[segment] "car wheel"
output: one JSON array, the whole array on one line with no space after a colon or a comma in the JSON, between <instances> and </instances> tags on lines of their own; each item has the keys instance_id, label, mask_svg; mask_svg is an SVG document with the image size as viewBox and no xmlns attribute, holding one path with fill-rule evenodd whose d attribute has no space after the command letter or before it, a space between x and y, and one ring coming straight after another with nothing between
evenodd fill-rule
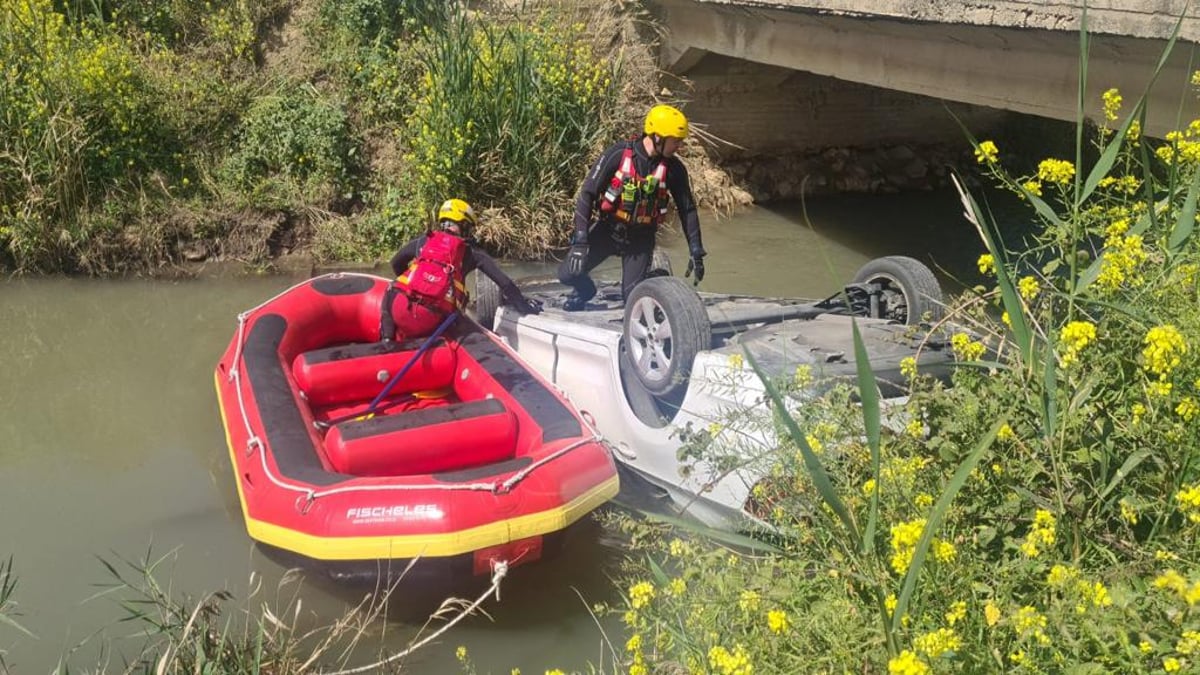
<instances>
[{"instance_id":1,"label":"car wheel","mask_svg":"<svg viewBox=\"0 0 1200 675\"><path fill-rule=\"evenodd\" d=\"M498 285L489 277L481 272L475 271L474 309L476 320L482 326L490 330L494 328L495 317L502 303L502 294Z\"/></svg>"},{"instance_id":2,"label":"car wheel","mask_svg":"<svg viewBox=\"0 0 1200 675\"><path fill-rule=\"evenodd\" d=\"M650 393L660 397L672 396L685 391L692 364L697 354L711 346L711 326L705 307L698 294L681 279L674 277L654 277L643 281L633 288L625 306L623 331L629 366L638 380Z\"/></svg>"},{"instance_id":3,"label":"car wheel","mask_svg":"<svg viewBox=\"0 0 1200 675\"><path fill-rule=\"evenodd\" d=\"M877 316L910 325L920 323L926 315L934 322L944 315L944 300L940 286L932 271L920 261L906 256L888 256L868 261L855 275L853 283L870 285L878 287L879 306Z\"/></svg>"}]
</instances>

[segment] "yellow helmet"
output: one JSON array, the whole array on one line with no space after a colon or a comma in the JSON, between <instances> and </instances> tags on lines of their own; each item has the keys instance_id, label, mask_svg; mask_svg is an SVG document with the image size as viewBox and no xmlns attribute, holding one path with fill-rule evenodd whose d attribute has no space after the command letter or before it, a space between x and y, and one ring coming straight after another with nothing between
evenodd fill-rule
<instances>
[{"instance_id":1,"label":"yellow helmet","mask_svg":"<svg viewBox=\"0 0 1200 675\"><path fill-rule=\"evenodd\" d=\"M476 217L472 208L468 203L460 199L455 198L444 201L439 209L437 219L439 223L445 220L449 220L458 223L464 231L471 229L476 225Z\"/></svg>"},{"instance_id":2,"label":"yellow helmet","mask_svg":"<svg viewBox=\"0 0 1200 675\"><path fill-rule=\"evenodd\" d=\"M652 107L646 116L644 124L644 134L683 139L687 137L689 133L688 121L682 112L676 108L668 105L657 105Z\"/></svg>"}]
</instances>

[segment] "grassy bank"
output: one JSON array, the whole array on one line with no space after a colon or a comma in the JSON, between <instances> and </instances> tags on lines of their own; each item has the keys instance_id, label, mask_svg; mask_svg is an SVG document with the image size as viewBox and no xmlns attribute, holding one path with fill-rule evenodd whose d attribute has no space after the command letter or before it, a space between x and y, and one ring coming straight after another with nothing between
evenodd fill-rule
<instances>
[{"instance_id":1,"label":"grassy bank","mask_svg":"<svg viewBox=\"0 0 1200 675\"><path fill-rule=\"evenodd\" d=\"M1102 98L1106 119L1094 135L1079 127L1072 155L1044 157L1032 171L1009 173L1005 148L988 139L972 140L978 165L1026 204L1036 232L1022 241L1002 241L987 209L964 192L965 227L975 227L989 252L978 260L985 284L959 298L948 316L960 328L951 341L959 366L949 389L908 363L904 423L890 431L882 426L875 383L869 372L818 402L799 402L779 392L796 383L778 383L769 397L779 448L732 449L715 441L695 445L696 471L728 471L730 457L757 456L768 479L753 487L754 503L785 544L750 552L718 548L666 526L628 522L637 549L624 580L628 601L618 609L630 631L624 654L629 672L793 673L798 672L1195 672L1200 666L1200 382L1200 243L1195 233L1200 182L1200 120L1158 142L1141 136L1142 101L1112 89ZM712 438L746 420L736 417L713 421Z\"/></svg>"},{"instance_id":2,"label":"grassy bank","mask_svg":"<svg viewBox=\"0 0 1200 675\"><path fill-rule=\"evenodd\" d=\"M602 145L628 132L633 111L644 111L655 77L645 47L634 36L635 15L573 3L531 3L520 11L488 4L480 10L434 0L214 0L201 6L160 0L56 4L48 0L13 0L0 10L0 269L21 272L107 273L150 270L185 260L238 259L255 265L296 249L311 252L319 261L370 260L384 256L423 227L432 206L451 194L466 198L487 216L479 238L496 253L532 258L565 241L573 192L592 157Z\"/></svg>"}]
</instances>

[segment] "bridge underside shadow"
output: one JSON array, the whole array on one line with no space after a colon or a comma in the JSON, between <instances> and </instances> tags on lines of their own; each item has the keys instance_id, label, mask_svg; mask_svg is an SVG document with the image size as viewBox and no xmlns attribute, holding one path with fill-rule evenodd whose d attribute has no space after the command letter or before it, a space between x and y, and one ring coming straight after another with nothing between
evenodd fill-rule
<instances>
[{"instance_id":1,"label":"bridge underside shadow","mask_svg":"<svg viewBox=\"0 0 1200 675\"><path fill-rule=\"evenodd\" d=\"M955 24L859 16L681 0L653 0L654 11L667 29L660 56L665 70L691 78L713 67L712 54L877 88L966 105L957 111L984 125L989 115L985 110L1015 112L1066 121L1077 119L1080 39L1078 31ZM1113 87L1122 90L1127 110L1148 86L1166 45L1166 40L1092 34L1088 62L1088 87L1084 99L1085 114L1102 120L1102 92ZM1160 137L1200 115L1196 94L1189 82L1194 68L1195 44L1180 41L1174 48L1148 96L1146 133ZM746 119L750 125L791 127L792 134L807 111L801 104L770 113L775 123ZM880 92L863 100L863 105L896 105L898 100ZM855 116L854 106L835 106L832 114ZM862 124L879 126L878 133L887 125L864 118ZM748 143L770 142L770 133ZM765 118L767 110L753 113Z\"/></svg>"}]
</instances>

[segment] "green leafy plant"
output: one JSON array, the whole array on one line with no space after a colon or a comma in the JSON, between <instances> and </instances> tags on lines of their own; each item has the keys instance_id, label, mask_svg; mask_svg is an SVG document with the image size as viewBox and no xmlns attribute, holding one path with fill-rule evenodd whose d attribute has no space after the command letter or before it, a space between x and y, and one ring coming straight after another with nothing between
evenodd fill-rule
<instances>
[{"instance_id":1,"label":"green leafy plant","mask_svg":"<svg viewBox=\"0 0 1200 675\"><path fill-rule=\"evenodd\" d=\"M1095 134L1084 133L1082 81L1074 158L1046 157L1032 174L1009 174L996 142L971 140L981 169L1026 202L1038 227L1020 247L1005 246L987 209L963 190L964 215L981 236L980 272L994 283L963 295L948 311L949 345L959 362L949 389L911 361L901 364L910 389L901 416L883 412L857 336L859 419L846 417L849 399L835 391L799 406L766 377L766 398L783 428L765 480L756 485L752 508L789 541L782 553L731 557L727 552L682 556L645 535L636 539L678 573L658 576L659 563L632 566L626 616L634 639L626 657L631 666L676 663L720 673L884 670L894 673L961 672L1176 672L1200 666L1200 626L1194 618L1200 599L1200 472L1195 459L1200 436L1200 318L1200 250L1194 232L1200 187L1200 122L1157 141L1143 137L1144 96L1124 112L1121 92L1108 90L1099 103L1105 117ZM700 461L724 451L711 444L696 446ZM687 592L663 592L680 577Z\"/></svg>"},{"instance_id":2,"label":"green leafy plant","mask_svg":"<svg viewBox=\"0 0 1200 675\"><path fill-rule=\"evenodd\" d=\"M228 179L241 188L252 188L269 178L287 181L305 190L320 190L332 195L349 193L356 162L357 148L350 134L346 114L340 105L321 98L313 89L301 87L298 91L262 97L252 104L243 122L237 149L228 161L224 171Z\"/></svg>"},{"instance_id":3,"label":"green leafy plant","mask_svg":"<svg viewBox=\"0 0 1200 675\"><path fill-rule=\"evenodd\" d=\"M582 24L561 25L547 19L515 21L506 25L487 24L460 13L440 32L427 34L421 54L425 74L413 92L412 114L407 123L408 160L414 168L415 194L425 209L450 195L460 195L479 205L504 204L514 211L511 229L500 232L498 223L480 235L505 253L528 256L560 242L566 230L558 225L569 210L580 168L596 145L609 137L608 109L616 76L615 66L601 60L591 47Z\"/></svg>"}]
</instances>

